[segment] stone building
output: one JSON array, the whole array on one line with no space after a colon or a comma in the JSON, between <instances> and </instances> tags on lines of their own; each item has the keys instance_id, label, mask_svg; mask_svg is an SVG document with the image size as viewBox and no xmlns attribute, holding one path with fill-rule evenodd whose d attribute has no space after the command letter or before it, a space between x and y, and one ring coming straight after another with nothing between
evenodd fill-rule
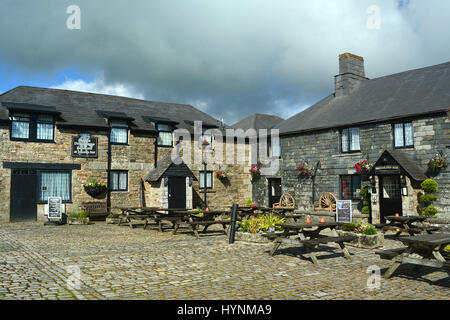
<instances>
[{"instance_id":1,"label":"stone building","mask_svg":"<svg viewBox=\"0 0 450 320\"><path fill-rule=\"evenodd\" d=\"M191 106L72 91L20 86L0 95L0 160L2 164L0 171L0 221L44 220L48 196L58 196L62 198L66 212L81 210L83 202L93 201L106 202L110 207L139 205L190 208L203 205L203 163L173 165L168 160L177 142L174 138L174 130L183 129L194 139L194 121L202 121L204 129L215 129L222 131L227 127L219 121ZM248 173L249 163L224 165L212 163L207 165L207 206L213 208L226 207L251 197L251 184ZM93 179L103 182L109 186L107 193L94 199L84 191L84 184ZM206 139L217 148L221 142L205 134L200 139ZM215 170L227 171L228 179L217 179ZM194 148L195 140L192 144L192 155L202 152L201 148ZM237 149L237 143L225 144L225 148Z\"/></svg>"},{"instance_id":2,"label":"stone building","mask_svg":"<svg viewBox=\"0 0 450 320\"><path fill-rule=\"evenodd\" d=\"M450 218L450 178L449 167L433 174L428 168L428 163L437 153L446 159L450 146L450 62L373 79L365 78L364 58L348 53L339 56L339 73L335 78L335 92L303 111L274 126L280 130L281 144L281 166L278 174L260 179L253 186L253 197L256 202L265 205L271 204L269 182L279 178L281 182L281 193L290 193L295 197L297 209L310 211L322 192L334 192L339 200L352 200L354 213L360 212L362 201L359 192L364 185L371 187L370 212L372 223L383 221L385 216L397 213L405 215L417 215L420 182L431 176L439 183L438 200L433 204L438 210L438 217ZM367 160L374 166L366 178L355 171L354 165L361 160ZM296 169L300 165L305 165L311 169L312 177L302 177Z\"/></svg>"}]
</instances>

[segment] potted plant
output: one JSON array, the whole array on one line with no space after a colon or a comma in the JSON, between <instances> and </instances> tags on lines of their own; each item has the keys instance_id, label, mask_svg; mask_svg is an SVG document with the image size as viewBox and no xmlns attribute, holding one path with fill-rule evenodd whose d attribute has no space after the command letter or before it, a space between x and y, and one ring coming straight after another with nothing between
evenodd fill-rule
<instances>
[{"instance_id":1,"label":"potted plant","mask_svg":"<svg viewBox=\"0 0 450 320\"><path fill-rule=\"evenodd\" d=\"M68 215L68 224L71 225L85 225L89 224L89 220L88 213L87 211L81 211L77 212L70 212Z\"/></svg>"},{"instance_id":2,"label":"potted plant","mask_svg":"<svg viewBox=\"0 0 450 320\"><path fill-rule=\"evenodd\" d=\"M357 247L370 249L384 246L384 237L383 233L378 233L375 227L371 225L365 225L358 223L349 223L343 225L342 230L337 231L340 236L349 235L355 235L358 237L347 244Z\"/></svg>"},{"instance_id":3,"label":"potted plant","mask_svg":"<svg viewBox=\"0 0 450 320\"><path fill-rule=\"evenodd\" d=\"M260 177L261 172L259 168L256 166L252 166L249 170L250 175L251 175L253 180Z\"/></svg>"},{"instance_id":4,"label":"potted plant","mask_svg":"<svg viewBox=\"0 0 450 320\"><path fill-rule=\"evenodd\" d=\"M84 188L86 192L87 193L91 196L93 197L97 197L103 194L107 191L107 188L105 184L95 179L92 179L88 181L88 182L84 184Z\"/></svg>"},{"instance_id":5,"label":"potted plant","mask_svg":"<svg viewBox=\"0 0 450 320\"><path fill-rule=\"evenodd\" d=\"M421 205L420 210L420 215L424 215L426 216L433 217L439 212L434 206L430 206L439 198L433 193L436 193L439 187L437 182L433 179L425 179L421 184L421 189L425 192L419 198L419 202Z\"/></svg>"},{"instance_id":6,"label":"potted plant","mask_svg":"<svg viewBox=\"0 0 450 320\"><path fill-rule=\"evenodd\" d=\"M299 165L296 169L302 177L303 176L308 177L312 175L311 170L308 165L303 164L305 165Z\"/></svg>"}]
</instances>

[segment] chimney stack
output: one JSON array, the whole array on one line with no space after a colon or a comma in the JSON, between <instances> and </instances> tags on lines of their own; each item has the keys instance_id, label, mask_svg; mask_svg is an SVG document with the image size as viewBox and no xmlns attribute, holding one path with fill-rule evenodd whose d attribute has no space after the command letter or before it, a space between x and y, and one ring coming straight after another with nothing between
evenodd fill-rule
<instances>
[{"instance_id":1,"label":"chimney stack","mask_svg":"<svg viewBox=\"0 0 450 320\"><path fill-rule=\"evenodd\" d=\"M362 82L369 79L365 77L364 64L364 58L350 53L345 53L340 55L339 56L339 74L335 78L335 97L340 97L348 95L357 90Z\"/></svg>"}]
</instances>

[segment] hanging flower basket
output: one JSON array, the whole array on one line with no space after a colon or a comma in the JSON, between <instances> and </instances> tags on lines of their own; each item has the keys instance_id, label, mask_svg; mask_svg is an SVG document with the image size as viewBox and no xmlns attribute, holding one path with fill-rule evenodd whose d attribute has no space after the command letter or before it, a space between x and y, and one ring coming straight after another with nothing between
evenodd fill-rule
<instances>
[{"instance_id":1,"label":"hanging flower basket","mask_svg":"<svg viewBox=\"0 0 450 320\"><path fill-rule=\"evenodd\" d=\"M306 165L299 165L296 169L299 173L301 176L308 177L312 175L311 169Z\"/></svg>"},{"instance_id":2,"label":"hanging flower basket","mask_svg":"<svg viewBox=\"0 0 450 320\"><path fill-rule=\"evenodd\" d=\"M222 171L217 171L216 173L216 177L219 179L226 179L227 177L227 175L225 171L221 170Z\"/></svg>"},{"instance_id":3,"label":"hanging flower basket","mask_svg":"<svg viewBox=\"0 0 450 320\"><path fill-rule=\"evenodd\" d=\"M84 185L84 188L86 192L86 193L93 197L97 197L106 193L107 189L107 188L105 184L94 179L93 179Z\"/></svg>"},{"instance_id":4,"label":"hanging flower basket","mask_svg":"<svg viewBox=\"0 0 450 320\"><path fill-rule=\"evenodd\" d=\"M442 169L447 167L448 163L447 160L442 157L438 155L437 155L432 159L430 160L428 164L428 168L433 171L438 171Z\"/></svg>"},{"instance_id":5,"label":"hanging flower basket","mask_svg":"<svg viewBox=\"0 0 450 320\"><path fill-rule=\"evenodd\" d=\"M360 173L367 173L371 168L371 164L366 160L360 160L353 166L359 174Z\"/></svg>"},{"instance_id":6,"label":"hanging flower basket","mask_svg":"<svg viewBox=\"0 0 450 320\"><path fill-rule=\"evenodd\" d=\"M261 173L259 168L255 166L253 166L249 169L249 173L254 177L256 177L260 176Z\"/></svg>"}]
</instances>

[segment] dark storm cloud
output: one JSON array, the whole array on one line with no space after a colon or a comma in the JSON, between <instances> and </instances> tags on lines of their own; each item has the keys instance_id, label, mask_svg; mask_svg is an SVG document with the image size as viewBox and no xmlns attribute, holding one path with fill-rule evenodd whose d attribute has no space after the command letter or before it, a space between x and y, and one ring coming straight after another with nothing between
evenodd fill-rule
<instances>
[{"instance_id":1,"label":"dark storm cloud","mask_svg":"<svg viewBox=\"0 0 450 320\"><path fill-rule=\"evenodd\" d=\"M444 1L402 1L401 5L392 0L376 1L346 0L342 1L304 1L290 0L272 1L256 0L234 1L171 0L159 1L80 1L18 1L2 0L0 4L0 56L2 63L16 68L24 73L48 72L53 73L76 66L82 74L96 75L96 79L91 83L70 79L58 87L124 94L148 99L191 104L230 124L254 112L278 114L285 117L333 91L333 76L338 73L337 57L339 53L350 52L365 56L367 77L374 77L442 62L448 61L449 44L436 34L436 30L449 30L448 15L450 4ZM68 30L66 8L73 3L81 8L81 30ZM369 5L377 5L381 10L381 27L378 31L366 27Z\"/></svg>"}]
</instances>

